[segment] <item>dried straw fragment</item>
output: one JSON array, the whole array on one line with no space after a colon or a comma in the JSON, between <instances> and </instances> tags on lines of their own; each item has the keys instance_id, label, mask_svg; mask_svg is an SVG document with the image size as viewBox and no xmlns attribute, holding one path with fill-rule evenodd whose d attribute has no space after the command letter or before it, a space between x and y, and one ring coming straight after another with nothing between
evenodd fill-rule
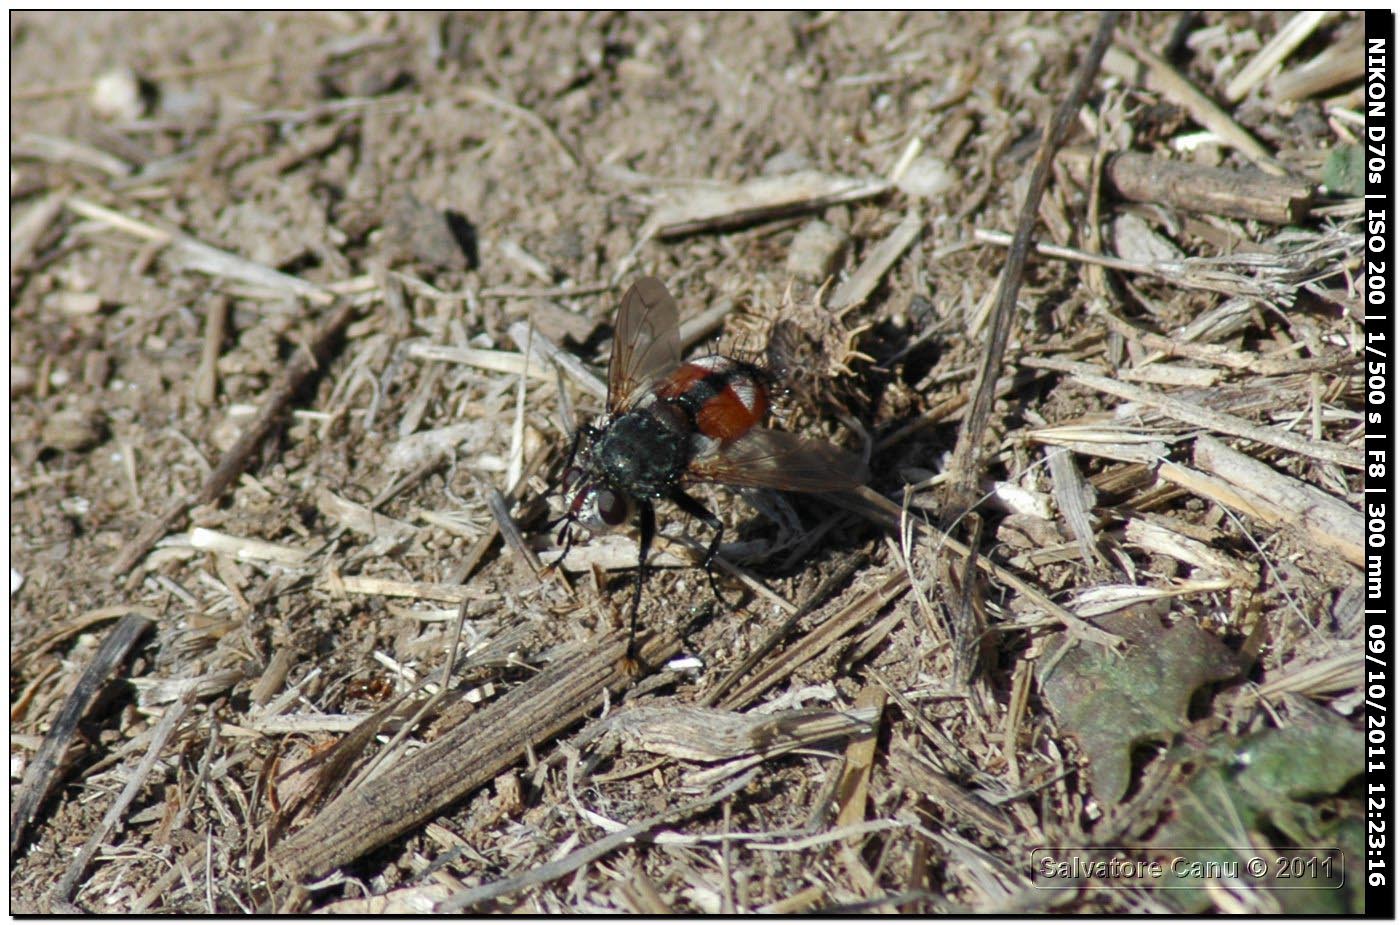
<instances>
[{"instance_id":1,"label":"dried straw fragment","mask_svg":"<svg viewBox=\"0 0 1400 925\"><path fill-rule=\"evenodd\" d=\"M917 239L922 230L923 220L919 209L915 208L909 210L901 221L888 235L872 248L855 272L835 288L827 303L827 307L838 314L859 305L865 301L899 258Z\"/></svg>"},{"instance_id":2,"label":"dried straw fragment","mask_svg":"<svg viewBox=\"0 0 1400 925\"><path fill-rule=\"evenodd\" d=\"M279 297L296 296L318 305L327 305L334 301L334 296L322 286L277 271L267 266L210 246L182 232L163 230L151 224L117 212L74 195L65 202L67 208L76 213L156 244L168 246L185 261L188 267L208 275L248 284L256 288L274 293Z\"/></svg>"},{"instance_id":3,"label":"dried straw fragment","mask_svg":"<svg viewBox=\"0 0 1400 925\"><path fill-rule=\"evenodd\" d=\"M295 734L324 733L341 734L351 732L370 714L285 714L277 715L255 714L243 723L246 728L267 736Z\"/></svg>"},{"instance_id":4,"label":"dried straw fragment","mask_svg":"<svg viewBox=\"0 0 1400 925\"><path fill-rule=\"evenodd\" d=\"M988 830L1009 841L1016 835L1017 827L1001 809L961 786L936 768L905 743L891 749L890 766L896 777L912 791L934 801L957 820L971 820L979 829Z\"/></svg>"},{"instance_id":5,"label":"dried straw fragment","mask_svg":"<svg viewBox=\"0 0 1400 925\"><path fill-rule=\"evenodd\" d=\"M416 342L408 345L407 354L410 358L433 361L455 363L486 370L514 375L521 375L527 372L526 355L522 353L469 347L452 346L422 342ZM528 376L544 381L553 381L554 375L546 364L538 362L528 363Z\"/></svg>"},{"instance_id":6,"label":"dried straw fragment","mask_svg":"<svg viewBox=\"0 0 1400 925\"><path fill-rule=\"evenodd\" d=\"M1096 499L1094 489L1082 476L1069 453L1063 449L1053 448L1047 452L1056 505L1075 538L1085 564L1091 567L1099 566L1106 568L1108 564L1098 550L1091 512Z\"/></svg>"},{"instance_id":7,"label":"dried straw fragment","mask_svg":"<svg viewBox=\"0 0 1400 925\"><path fill-rule=\"evenodd\" d=\"M640 237L673 237L700 232L724 230L823 209L829 206L880 196L891 188L890 182L882 179L866 180L811 171L800 172L774 177L761 177L737 186L718 188L696 188L680 191L662 191L664 203L649 216Z\"/></svg>"},{"instance_id":8,"label":"dried straw fragment","mask_svg":"<svg viewBox=\"0 0 1400 925\"><path fill-rule=\"evenodd\" d=\"M1158 385L1189 388L1208 388L1213 386L1219 381L1221 373L1217 370L1164 363L1151 363L1141 366L1120 368L1116 373L1121 380Z\"/></svg>"},{"instance_id":9,"label":"dried straw fragment","mask_svg":"<svg viewBox=\"0 0 1400 925\"><path fill-rule=\"evenodd\" d=\"M1168 337L1141 329L1107 311L1097 313L1112 331L1165 357L1178 356L1193 360L1266 376L1340 368L1360 361L1355 353L1342 353L1304 358L1261 354L1234 350L1218 344L1190 342L1184 339Z\"/></svg>"},{"instance_id":10,"label":"dried straw fragment","mask_svg":"<svg viewBox=\"0 0 1400 925\"><path fill-rule=\"evenodd\" d=\"M1080 373L1071 376L1071 381L1136 404L1154 408L1169 417L1191 425L1273 446L1286 451L1352 469L1362 469L1362 453L1358 450L1327 442L1307 440L1282 429L1256 425L1235 415L1216 411L1174 396L1169 396L1103 376Z\"/></svg>"},{"instance_id":11,"label":"dried straw fragment","mask_svg":"<svg viewBox=\"0 0 1400 925\"><path fill-rule=\"evenodd\" d=\"M322 875L426 821L521 759L528 749L559 734L589 712L605 690L617 692L632 681L623 658L627 646L626 633L618 632L576 647L433 742L356 790L345 792L301 830L274 850L273 862L294 880ZM668 636L642 639L640 657L644 664L659 664L673 656L680 646L679 638ZM462 901L462 907L497 894L486 890Z\"/></svg>"},{"instance_id":12,"label":"dried straw fragment","mask_svg":"<svg viewBox=\"0 0 1400 925\"><path fill-rule=\"evenodd\" d=\"M130 175L133 169L128 162L112 154L85 143L66 138L35 133L31 133L14 140L11 149L11 158L28 158L45 161L70 163L95 169L113 178L121 178Z\"/></svg>"},{"instance_id":13,"label":"dried straw fragment","mask_svg":"<svg viewBox=\"0 0 1400 925\"><path fill-rule=\"evenodd\" d=\"M1239 151L1266 172L1282 176L1287 172L1276 162L1259 142L1190 81L1164 60L1128 34L1121 33L1118 40L1148 69L1146 85L1151 90L1161 94L1170 101L1186 109L1196 121L1214 133L1222 142ZM1112 56L1106 58L1106 66L1122 74L1123 68L1121 62L1114 68ZM1132 79L1133 68L1128 67L1128 79Z\"/></svg>"},{"instance_id":14,"label":"dried straw fragment","mask_svg":"<svg viewBox=\"0 0 1400 925\"><path fill-rule=\"evenodd\" d=\"M532 371L538 370L538 376L554 381L555 377L550 366L556 366L569 376L589 394L602 400L607 394L607 385L574 355L561 349L546 338L534 332L527 321L516 321L508 329L508 334L522 351L528 351L531 356L530 367Z\"/></svg>"},{"instance_id":15,"label":"dried straw fragment","mask_svg":"<svg viewBox=\"0 0 1400 925\"><path fill-rule=\"evenodd\" d=\"M355 575L351 576L325 576L320 584L324 589L335 594L369 594L430 600L454 603L459 603L463 600L482 600L491 598L485 592L463 585L455 585L427 582L403 581L377 578L370 576Z\"/></svg>"},{"instance_id":16,"label":"dried straw fragment","mask_svg":"<svg viewBox=\"0 0 1400 925\"><path fill-rule=\"evenodd\" d=\"M1253 496L1265 502L1265 519L1271 522L1284 522L1303 530L1311 540L1341 555L1357 566L1364 563L1362 513L1354 507L1318 488L1278 472L1271 467L1232 449L1220 441L1207 435L1196 440L1194 462L1203 469L1226 480L1244 497Z\"/></svg>"},{"instance_id":17,"label":"dried straw fragment","mask_svg":"<svg viewBox=\"0 0 1400 925\"><path fill-rule=\"evenodd\" d=\"M454 888L442 882L431 882L357 898L330 902L317 908L317 913L326 915L389 916L406 916L429 915L435 912L439 904L448 899L454 892Z\"/></svg>"},{"instance_id":18,"label":"dried straw fragment","mask_svg":"<svg viewBox=\"0 0 1400 925\"><path fill-rule=\"evenodd\" d=\"M1274 698L1291 692L1315 696L1359 690L1365 685L1365 653L1359 648L1329 656L1300 666L1296 660L1279 669L1269 672L1266 680L1257 688L1256 693L1262 698Z\"/></svg>"},{"instance_id":19,"label":"dried straw fragment","mask_svg":"<svg viewBox=\"0 0 1400 925\"><path fill-rule=\"evenodd\" d=\"M315 495L315 501L318 509L326 518L342 528L376 539L384 537L399 538L410 536L416 532L416 528L412 525L378 513L369 507L342 498L323 486L318 486Z\"/></svg>"},{"instance_id":20,"label":"dried straw fragment","mask_svg":"<svg viewBox=\"0 0 1400 925\"><path fill-rule=\"evenodd\" d=\"M871 707L857 707L849 711L800 710L777 713L742 713L714 708L681 704L641 704L619 712L608 720L608 730L617 734L624 749L641 750L685 760L711 762L756 755L765 758L827 740L869 733L879 711Z\"/></svg>"},{"instance_id":21,"label":"dried straw fragment","mask_svg":"<svg viewBox=\"0 0 1400 925\"><path fill-rule=\"evenodd\" d=\"M1149 552L1167 556L1201 570L1208 575L1215 575L1228 578L1240 588L1252 587L1258 577L1245 565L1193 538L1185 536L1161 524L1135 517L1128 521L1124 530L1124 539L1129 543L1134 544Z\"/></svg>"},{"instance_id":22,"label":"dried straw fragment","mask_svg":"<svg viewBox=\"0 0 1400 925\"><path fill-rule=\"evenodd\" d=\"M1091 418L1086 420L1047 427L1029 429L1024 432L1027 439L1043 444L1062 447L1081 455L1111 459L1124 462L1154 465L1169 454L1169 443L1179 439L1173 434L1164 434L1143 426L1106 418L1101 421Z\"/></svg>"},{"instance_id":23,"label":"dried straw fragment","mask_svg":"<svg viewBox=\"0 0 1400 925\"><path fill-rule=\"evenodd\" d=\"M305 563L309 555L308 551L290 546L249 537L241 537L201 527L194 527L188 535L188 544L196 549L228 555L246 561L268 561L290 566L299 566ZM169 540L160 545L171 545Z\"/></svg>"},{"instance_id":24,"label":"dried straw fragment","mask_svg":"<svg viewBox=\"0 0 1400 925\"><path fill-rule=\"evenodd\" d=\"M1286 101L1301 100L1358 78L1364 74L1366 58L1364 54L1365 30L1364 20L1358 20L1350 26L1325 50L1304 64L1277 75L1270 83L1269 89L1276 98Z\"/></svg>"},{"instance_id":25,"label":"dried straw fragment","mask_svg":"<svg viewBox=\"0 0 1400 925\"><path fill-rule=\"evenodd\" d=\"M10 829L10 851L16 851L42 803L58 780L62 769L61 759L76 735L81 717L96 700L109 675L124 661L131 648L154 624L154 620L128 607L128 612L107 635L63 703L40 747L26 769L11 806Z\"/></svg>"},{"instance_id":26,"label":"dried straw fragment","mask_svg":"<svg viewBox=\"0 0 1400 925\"><path fill-rule=\"evenodd\" d=\"M852 825L865 821L871 771L874 767L878 743L873 727L866 734L853 738L846 748L846 760L837 790L839 805L836 826ZM873 682L863 689L856 697L856 710L873 712L872 723L877 724L886 702L886 694L883 688Z\"/></svg>"},{"instance_id":27,"label":"dried straw fragment","mask_svg":"<svg viewBox=\"0 0 1400 925\"><path fill-rule=\"evenodd\" d=\"M1300 45L1332 14L1328 11L1304 11L1298 13L1275 34L1239 71L1226 86L1224 95L1227 102L1236 103L1243 99L1253 88L1261 83Z\"/></svg>"},{"instance_id":28,"label":"dried straw fragment","mask_svg":"<svg viewBox=\"0 0 1400 925\"><path fill-rule=\"evenodd\" d=\"M64 208L64 194L52 191L22 210L12 222L10 236L10 273L12 281L22 276L40 243Z\"/></svg>"},{"instance_id":29,"label":"dried straw fragment","mask_svg":"<svg viewBox=\"0 0 1400 925\"><path fill-rule=\"evenodd\" d=\"M1069 606L1077 614L1087 619L1096 618L1120 611L1183 596L1227 590L1234 585L1230 579L1214 579L1177 581L1165 586L1153 587L1130 584L1108 584L1092 587L1072 594Z\"/></svg>"},{"instance_id":30,"label":"dried straw fragment","mask_svg":"<svg viewBox=\"0 0 1400 925\"><path fill-rule=\"evenodd\" d=\"M52 895L65 901L71 897L79 879L115 825L140 792L163 751L192 702L192 697L178 701L168 708L151 734L151 741L143 758L129 773L124 787L82 847L72 859Z\"/></svg>"}]
</instances>

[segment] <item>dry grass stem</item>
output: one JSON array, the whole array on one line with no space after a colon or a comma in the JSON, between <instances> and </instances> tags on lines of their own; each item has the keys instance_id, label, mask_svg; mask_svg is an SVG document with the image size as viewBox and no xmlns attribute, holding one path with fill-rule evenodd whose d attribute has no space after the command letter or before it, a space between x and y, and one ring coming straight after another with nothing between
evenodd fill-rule
<instances>
[{"instance_id":1,"label":"dry grass stem","mask_svg":"<svg viewBox=\"0 0 1400 925\"><path fill-rule=\"evenodd\" d=\"M1326 11L1304 11L1298 13L1263 46L1239 71L1225 87L1224 96L1228 102L1238 103L1253 89L1265 81L1294 50L1305 41L1331 14Z\"/></svg>"},{"instance_id":2,"label":"dry grass stem","mask_svg":"<svg viewBox=\"0 0 1400 925\"><path fill-rule=\"evenodd\" d=\"M671 200L654 211L648 219L642 238L653 237L665 238L740 227L819 210L833 205L869 199L886 193L891 185L885 180L866 180L805 171L783 176L762 178L731 188L699 188L683 191L668 191L663 195Z\"/></svg>"}]
</instances>

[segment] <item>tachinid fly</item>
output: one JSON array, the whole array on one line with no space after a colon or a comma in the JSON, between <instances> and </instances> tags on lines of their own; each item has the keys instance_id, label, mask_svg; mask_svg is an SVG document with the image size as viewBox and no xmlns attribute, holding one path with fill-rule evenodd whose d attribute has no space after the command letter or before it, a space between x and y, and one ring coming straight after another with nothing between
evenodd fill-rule
<instances>
[{"instance_id":1,"label":"tachinid fly","mask_svg":"<svg viewBox=\"0 0 1400 925\"><path fill-rule=\"evenodd\" d=\"M687 485L701 482L805 492L853 490L866 481L866 467L859 458L824 441L806 439L762 426L768 412L773 378L764 368L719 354L682 362L676 303L660 280L646 276L633 284L622 299L614 335L605 415L577 430L562 482L565 510L560 536L566 554L573 541L572 523L594 531L620 528L635 511L640 529L639 563L631 607L628 657L634 656L636 623L655 526L655 501L665 498L715 531L703 563L713 585L711 567L724 531L720 519L684 490Z\"/></svg>"}]
</instances>

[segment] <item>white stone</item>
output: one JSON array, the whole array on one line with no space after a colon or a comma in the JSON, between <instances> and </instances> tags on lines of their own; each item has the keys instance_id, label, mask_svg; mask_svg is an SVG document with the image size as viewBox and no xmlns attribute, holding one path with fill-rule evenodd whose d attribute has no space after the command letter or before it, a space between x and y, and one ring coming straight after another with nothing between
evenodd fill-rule
<instances>
[{"instance_id":1,"label":"white stone","mask_svg":"<svg viewBox=\"0 0 1400 925\"><path fill-rule=\"evenodd\" d=\"M947 164L940 159L932 156L924 155L914 159L897 181L896 186L908 196L918 199L931 199L942 195L952 188L956 179Z\"/></svg>"},{"instance_id":2,"label":"white stone","mask_svg":"<svg viewBox=\"0 0 1400 925\"><path fill-rule=\"evenodd\" d=\"M118 67L103 74L96 79L91 96L91 103L96 112L105 118L128 121L138 119L145 113L146 101L142 95L139 77L128 67Z\"/></svg>"}]
</instances>

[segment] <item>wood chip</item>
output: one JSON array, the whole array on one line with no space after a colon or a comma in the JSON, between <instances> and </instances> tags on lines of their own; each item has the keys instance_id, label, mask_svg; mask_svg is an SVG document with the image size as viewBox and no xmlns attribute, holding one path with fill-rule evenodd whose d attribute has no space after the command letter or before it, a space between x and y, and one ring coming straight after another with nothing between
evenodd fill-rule
<instances>
[{"instance_id":1,"label":"wood chip","mask_svg":"<svg viewBox=\"0 0 1400 925\"><path fill-rule=\"evenodd\" d=\"M1103 162L1103 175L1110 191L1128 201L1159 203L1184 211L1258 220L1274 224L1298 224L1306 218L1317 195L1316 185L1303 180L1255 171L1215 167L1125 151L1108 156ZM1073 148L1061 153L1060 160L1081 183L1087 185L1095 152L1085 148Z\"/></svg>"}]
</instances>

